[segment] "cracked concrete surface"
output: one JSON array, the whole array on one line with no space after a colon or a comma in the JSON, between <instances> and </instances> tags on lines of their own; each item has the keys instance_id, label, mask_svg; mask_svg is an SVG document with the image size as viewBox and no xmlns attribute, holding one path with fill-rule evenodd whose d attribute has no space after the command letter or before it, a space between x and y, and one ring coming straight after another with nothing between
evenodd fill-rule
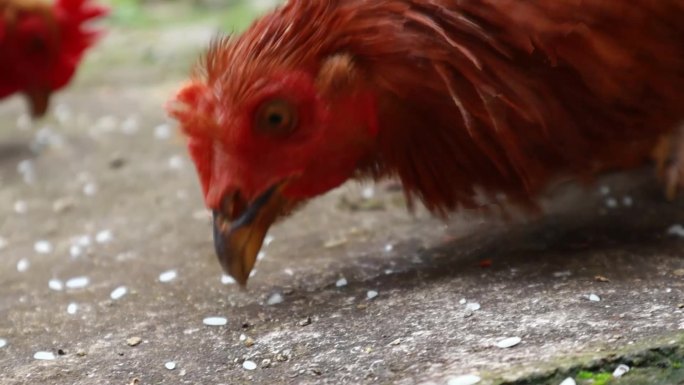
<instances>
[{"instance_id":1,"label":"cracked concrete surface","mask_svg":"<svg viewBox=\"0 0 684 385\"><path fill-rule=\"evenodd\" d=\"M197 182L181 141L160 107L178 85L199 44L210 37L212 28L193 25L184 30L127 31L115 29L92 56L74 86L57 97L49 120L25 128L22 100L13 99L0 104L0 236L7 242L0 251L0 335L7 343L0 350L0 384L382 384L447 383L453 375L478 374L486 384L517 380L555 366L554 362L579 361L633 346L674 341L684 328L684 238L667 230L684 220L682 200L666 203L649 169L609 176L589 187L563 186L546 198L547 216L506 221L473 213L458 213L444 223L420 210L410 215L391 182L362 186L350 183L317 200L275 227L246 291L224 283L212 249L209 218L202 205ZM161 38L183 35L189 43L175 51L148 42L156 34ZM83 276L90 280L86 287L54 290L56 283ZM521 337L519 345L499 349L495 343L507 337ZM212 316L226 317L226 326L206 326L202 319ZM47 361L33 359L37 351L53 352L55 359ZM178 275L169 282L160 282L160 274L173 269ZM128 291L118 300L109 296L122 285ZM142 339L135 347L126 342L131 336Z\"/></svg>"}]
</instances>

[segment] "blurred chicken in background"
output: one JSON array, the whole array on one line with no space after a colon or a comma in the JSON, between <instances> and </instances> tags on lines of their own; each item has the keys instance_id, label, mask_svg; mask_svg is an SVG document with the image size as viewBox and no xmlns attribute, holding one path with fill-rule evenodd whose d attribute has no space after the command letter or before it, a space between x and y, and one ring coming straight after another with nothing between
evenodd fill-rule
<instances>
[{"instance_id":1,"label":"blurred chicken in background","mask_svg":"<svg viewBox=\"0 0 684 385\"><path fill-rule=\"evenodd\" d=\"M0 0L0 99L18 92L24 94L29 101L32 117L41 117L47 111L51 94L67 85L73 76L84 53L99 37L100 31L88 29L86 23L107 13L107 9L88 0L57 0L53 3L41 0Z\"/></svg>"}]
</instances>

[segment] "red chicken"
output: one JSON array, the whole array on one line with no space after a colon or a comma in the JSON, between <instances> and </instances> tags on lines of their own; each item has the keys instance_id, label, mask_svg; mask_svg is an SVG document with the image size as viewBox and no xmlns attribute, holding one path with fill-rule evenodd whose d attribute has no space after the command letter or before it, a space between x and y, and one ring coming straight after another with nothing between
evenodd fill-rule
<instances>
[{"instance_id":1,"label":"red chicken","mask_svg":"<svg viewBox=\"0 0 684 385\"><path fill-rule=\"evenodd\" d=\"M438 215L462 207L475 207L474 190L506 194L510 201L533 207L536 196L555 179L571 177L585 180L608 169L623 169L644 164L657 146L662 165L670 154L676 127L684 118L684 0L607 1L603 0L293 0L260 19L241 35L216 39L188 82L169 105L169 112L180 122L200 178L207 206L214 211L215 247L223 268L244 285L269 225L305 201L334 188L350 178L398 177L409 200L417 198ZM677 158L666 166L671 187L682 182Z\"/></svg>"},{"instance_id":2,"label":"red chicken","mask_svg":"<svg viewBox=\"0 0 684 385\"><path fill-rule=\"evenodd\" d=\"M53 5L40 0L0 0L0 98L19 92L26 95L31 105L31 112L34 117L42 116L48 108L49 97L52 92L65 86L73 76L84 52L96 39L100 33L85 28L83 24L106 13L106 9L100 6L91 4L86 0L57 0Z\"/></svg>"}]
</instances>

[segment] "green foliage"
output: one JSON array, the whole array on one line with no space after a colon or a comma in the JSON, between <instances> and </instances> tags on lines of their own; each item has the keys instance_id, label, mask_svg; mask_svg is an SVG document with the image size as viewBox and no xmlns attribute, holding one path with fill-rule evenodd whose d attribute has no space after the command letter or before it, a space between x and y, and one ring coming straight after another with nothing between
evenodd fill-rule
<instances>
[{"instance_id":1,"label":"green foliage","mask_svg":"<svg viewBox=\"0 0 684 385\"><path fill-rule=\"evenodd\" d=\"M115 22L126 24L135 24L136 22L143 22L144 18L144 13L142 10L139 0L108 0L112 9L111 20Z\"/></svg>"},{"instance_id":2,"label":"green foliage","mask_svg":"<svg viewBox=\"0 0 684 385\"><path fill-rule=\"evenodd\" d=\"M584 381L593 385L604 385L608 384L611 379L613 378L611 373L605 372L594 373L587 371L580 371L577 375L576 379Z\"/></svg>"},{"instance_id":3,"label":"green foliage","mask_svg":"<svg viewBox=\"0 0 684 385\"><path fill-rule=\"evenodd\" d=\"M169 25L188 23L200 21L218 25L224 30L229 32L242 30L248 26L257 15L257 11L249 0L222 1L219 5L209 5L206 1L198 0L183 1L177 0L158 1L130 0L101 0L111 7L112 11L108 22L114 26L142 28L156 28Z\"/></svg>"}]
</instances>

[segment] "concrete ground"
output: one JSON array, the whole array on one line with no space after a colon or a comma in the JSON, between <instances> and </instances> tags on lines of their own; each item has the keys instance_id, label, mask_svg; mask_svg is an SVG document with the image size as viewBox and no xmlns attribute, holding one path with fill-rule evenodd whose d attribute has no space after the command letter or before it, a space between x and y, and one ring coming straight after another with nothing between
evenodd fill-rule
<instances>
[{"instance_id":1,"label":"concrete ground","mask_svg":"<svg viewBox=\"0 0 684 385\"><path fill-rule=\"evenodd\" d=\"M190 62L213 33L213 24L196 23L155 29L114 29L88 60L73 87L55 97L52 116L30 125L21 99L2 101L0 116L0 384L445 384L467 384L463 375L478 375L481 384L557 384L571 376L578 384L633 383L684 384L684 227L684 202L666 203L649 169L606 177L588 188L560 187L546 199L547 215L507 222L473 213L457 213L444 223L419 210L408 214L400 193L389 183L359 186L353 182L311 203L289 220L275 226L246 291L224 281L213 253L210 222L182 141L160 107L183 80ZM633 368L620 379L606 381L620 363ZM226 325L204 325L206 317L226 317ZM521 341L508 349L497 345L510 336Z\"/></svg>"}]
</instances>

